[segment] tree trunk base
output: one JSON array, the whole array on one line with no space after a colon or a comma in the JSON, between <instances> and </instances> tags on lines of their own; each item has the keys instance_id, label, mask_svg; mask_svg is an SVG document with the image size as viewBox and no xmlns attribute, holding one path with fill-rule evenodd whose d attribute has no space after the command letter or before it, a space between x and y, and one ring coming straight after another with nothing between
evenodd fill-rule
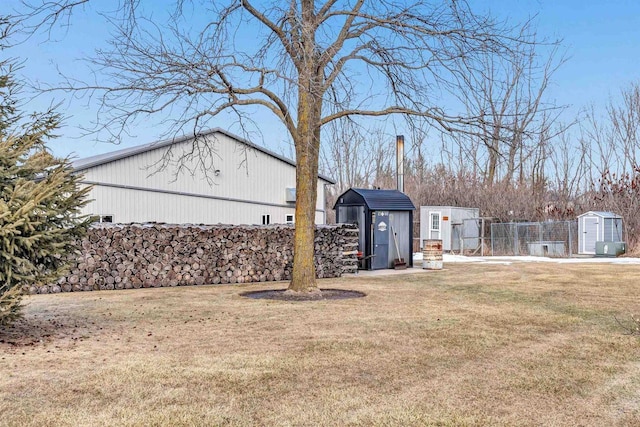
<instances>
[{"instance_id":1,"label":"tree trunk base","mask_svg":"<svg viewBox=\"0 0 640 427\"><path fill-rule=\"evenodd\" d=\"M319 288L315 287L310 287L306 289L298 291L299 290L287 289L283 294L294 299L322 299L323 297L322 292Z\"/></svg>"}]
</instances>

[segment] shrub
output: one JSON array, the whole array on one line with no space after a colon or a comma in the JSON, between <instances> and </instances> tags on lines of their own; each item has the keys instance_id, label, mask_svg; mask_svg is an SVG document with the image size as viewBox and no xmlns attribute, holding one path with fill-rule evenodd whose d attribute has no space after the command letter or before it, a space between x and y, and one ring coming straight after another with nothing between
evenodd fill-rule
<instances>
[{"instance_id":1,"label":"shrub","mask_svg":"<svg viewBox=\"0 0 640 427\"><path fill-rule=\"evenodd\" d=\"M67 159L56 158L48 152L45 144L59 124L60 116L52 111L25 117L17 111L16 97L19 87L12 78L13 63L5 61L0 64L0 324L7 324L19 317L22 291L28 285L37 285L56 280L64 270L69 254L76 252L75 243L84 234L90 219L80 215L81 208L87 203L86 198L89 188L80 186L80 176L74 175Z\"/></svg>"}]
</instances>

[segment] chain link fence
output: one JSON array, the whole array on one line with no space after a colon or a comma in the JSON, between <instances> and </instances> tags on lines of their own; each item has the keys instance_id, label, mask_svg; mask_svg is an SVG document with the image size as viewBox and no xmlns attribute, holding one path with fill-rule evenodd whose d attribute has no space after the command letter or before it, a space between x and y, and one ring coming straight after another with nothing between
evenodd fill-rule
<instances>
[{"instance_id":1,"label":"chain link fence","mask_svg":"<svg viewBox=\"0 0 640 427\"><path fill-rule=\"evenodd\" d=\"M535 256L562 257L568 257L577 253L578 247L578 221L550 221L544 222L491 223L491 254L498 256L530 255Z\"/></svg>"},{"instance_id":2,"label":"chain link fence","mask_svg":"<svg viewBox=\"0 0 640 427\"><path fill-rule=\"evenodd\" d=\"M458 226L461 229L456 234L461 237L460 254L471 256L484 256L489 254L489 246L491 242L490 237L490 226L494 218L484 217L478 218L470 218L464 219L462 224Z\"/></svg>"}]
</instances>

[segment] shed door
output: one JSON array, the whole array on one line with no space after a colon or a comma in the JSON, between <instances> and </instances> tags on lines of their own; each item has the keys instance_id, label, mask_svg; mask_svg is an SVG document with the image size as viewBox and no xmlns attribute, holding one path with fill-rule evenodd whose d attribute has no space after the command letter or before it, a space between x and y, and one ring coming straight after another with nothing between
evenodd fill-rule
<instances>
[{"instance_id":1,"label":"shed door","mask_svg":"<svg viewBox=\"0 0 640 427\"><path fill-rule=\"evenodd\" d=\"M378 211L373 213L374 218L373 219L374 228L373 233L373 247L372 254L373 256L371 266L372 270L389 268L389 236L390 230L389 213L385 211Z\"/></svg>"},{"instance_id":2,"label":"shed door","mask_svg":"<svg viewBox=\"0 0 640 427\"><path fill-rule=\"evenodd\" d=\"M600 233L599 229L600 225L599 217L587 217L589 216L581 218L583 222L582 226L582 230L583 234L582 239L582 253L589 254L595 254L596 246L596 242Z\"/></svg>"},{"instance_id":3,"label":"shed door","mask_svg":"<svg viewBox=\"0 0 640 427\"><path fill-rule=\"evenodd\" d=\"M441 226L441 212L430 212L429 219L429 225L428 223L429 231L429 239L442 239Z\"/></svg>"}]
</instances>

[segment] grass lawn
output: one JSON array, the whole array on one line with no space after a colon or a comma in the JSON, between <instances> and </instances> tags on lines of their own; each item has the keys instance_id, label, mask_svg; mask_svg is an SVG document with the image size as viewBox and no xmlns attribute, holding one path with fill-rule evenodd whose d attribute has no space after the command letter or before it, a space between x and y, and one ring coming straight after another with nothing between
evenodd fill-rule
<instances>
[{"instance_id":1,"label":"grass lawn","mask_svg":"<svg viewBox=\"0 0 640 427\"><path fill-rule=\"evenodd\" d=\"M626 320L640 312L640 265L519 263L508 265L449 264L444 271L413 274L321 280L321 287L351 289L367 293L366 298L315 302L286 302L246 299L237 295L242 291L286 287L286 283L150 289L28 296L24 320L17 327L0 332L0 426L154 426L270 425L455 426L640 426L640 338L626 335L613 316Z\"/></svg>"}]
</instances>

